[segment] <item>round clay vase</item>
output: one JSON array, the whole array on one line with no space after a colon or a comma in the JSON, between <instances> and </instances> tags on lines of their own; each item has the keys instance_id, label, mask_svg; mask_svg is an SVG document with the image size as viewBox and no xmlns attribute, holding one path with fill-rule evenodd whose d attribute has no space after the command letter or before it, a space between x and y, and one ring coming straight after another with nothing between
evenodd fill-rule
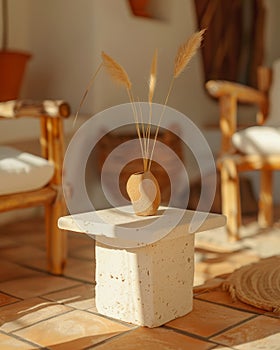
<instances>
[{"instance_id":1,"label":"round clay vase","mask_svg":"<svg viewBox=\"0 0 280 350\"><path fill-rule=\"evenodd\" d=\"M161 198L160 190L159 185L155 177L150 171L149 171L132 174L128 179L126 187L128 195L132 203L135 214L140 216L144 216L155 215L160 204Z\"/></svg>"}]
</instances>

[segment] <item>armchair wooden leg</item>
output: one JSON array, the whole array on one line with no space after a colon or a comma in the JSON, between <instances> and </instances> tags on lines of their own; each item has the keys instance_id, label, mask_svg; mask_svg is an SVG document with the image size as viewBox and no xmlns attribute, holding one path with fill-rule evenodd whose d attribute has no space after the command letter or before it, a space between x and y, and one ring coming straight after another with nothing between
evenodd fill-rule
<instances>
[{"instance_id":1,"label":"armchair wooden leg","mask_svg":"<svg viewBox=\"0 0 280 350\"><path fill-rule=\"evenodd\" d=\"M46 221L46 225L47 251L47 257L48 271L53 274L58 275L62 275L66 263L67 245L66 236L66 232L58 228L57 224L58 218L65 214L65 207L63 202L56 200L56 202L46 206L45 217Z\"/></svg>"},{"instance_id":2,"label":"armchair wooden leg","mask_svg":"<svg viewBox=\"0 0 280 350\"><path fill-rule=\"evenodd\" d=\"M221 183L222 205L222 212L227 218L227 227L228 237L230 241L235 241L240 239L239 232L239 228L241 225L241 215L240 192L239 179L234 162L229 160L223 162L220 169L221 173Z\"/></svg>"},{"instance_id":3,"label":"armchair wooden leg","mask_svg":"<svg viewBox=\"0 0 280 350\"><path fill-rule=\"evenodd\" d=\"M258 219L259 226L263 228L269 227L272 225L273 219L273 205L272 182L272 178L273 174L271 170L262 170L261 172L260 187L259 208Z\"/></svg>"}]
</instances>

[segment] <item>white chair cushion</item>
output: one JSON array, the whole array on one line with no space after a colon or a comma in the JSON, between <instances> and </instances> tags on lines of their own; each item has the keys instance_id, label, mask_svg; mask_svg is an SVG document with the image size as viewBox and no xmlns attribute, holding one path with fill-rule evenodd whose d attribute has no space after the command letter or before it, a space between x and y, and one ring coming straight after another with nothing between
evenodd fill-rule
<instances>
[{"instance_id":1,"label":"white chair cushion","mask_svg":"<svg viewBox=\"0 0 280 350\"><path fill-rule=\"evenodd\" d=\"M14 148L4 146L0 146L0 195L22 192L39 189L47 184L51 179L54 173L54 168L53 164L43 158L27 153L22 152Z\"/></svg>"},{"instance_id":2,"label":"white chair cushion","mask_svg":"<svg viewBox=\"0 0 280 350\"><path fill-rule=\"evenodd\" d=\"M268 118L264 126L253 126L237 132L233 136L232 141L234 146L240 151L246 154L250 154L271 155L276 154L280 155L280 58L274 62L272 69L273 71L272 75L273 79L269 94L270 109Z\"/></svg>"},{"instance_id":3,"label":"white chair cushion","mask_svg":"<svg viewBox=\"0 0 280 350\"><path fill-rule=\"evenodd\" d=\"M232 140L234 146L240 151L246 154L272 155L276 154L280 155L280 127L258 126L253 126L237 132L233 135Z\"/></svg>"}]
</instances>

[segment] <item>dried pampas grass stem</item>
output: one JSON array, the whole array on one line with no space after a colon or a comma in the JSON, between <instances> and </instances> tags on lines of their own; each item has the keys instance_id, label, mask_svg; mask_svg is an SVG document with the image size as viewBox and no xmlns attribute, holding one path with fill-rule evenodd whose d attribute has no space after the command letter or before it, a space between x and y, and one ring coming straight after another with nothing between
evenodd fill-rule
<instances>
[{"instance_id":1,"label":"dried pampas grass stem","mask_svg":"<svg viewBox=\"0 0 280 350\"><path fill-rule=\"evenodd\" d=\"M153 145L149 162L148 169L150 170L151 165L155 146L159 131L161 123L166 107L167 103L173 87L175 79L181 74L197 51L200 48L206 29L204 29L195 33L183 44L179 48L176 55L174 65L174 71L173 75L168 91L165 101L164 105L155 134Z\"/></svg>"},{"instance_id":2,"label":"dried pampas grass stem","mask_svg":"<svg viewBox=\"0 0 280 350\"><path fill-rule=\"evenodd\" d=\"M152 104L157 78L157 66L158 50L156 49L154 53L150 70L149 85L149 91L148 100L150 105L149 116L148 124L146 128L146 130L144 136L145 144L144 142L145 148L146 159L145 162L144 171L147 171L149 162L148 160L149 156L149 152L150 138L151 132L152 112Z\"/></svg>"},{"instance_id":3,"label":"dried pampas grass stem","mask_svg":"<svg viewBox=\"0 0 280 350\"><path fill-rule=\"evenodd\" d=\"M102 57L104 66L107 70L112 79L118 83L124 86L129 90L131 89L131 83L127 73L126 72L123 67L119 64L117 62L104 52L102 52Z\"/></svg>"},{"instance_id":4,"label":"dried pampas grass stem","mask_svg":"<svg viewBox=\"0 0 280 350\"><path fill-rule=\"evenodd\" d=\"M93 75L89 82L87 87L82 98L77 111L75 115L75 117L73 123L73 127L74 127L78 116L80 112L82 106L87 96L90 89L94 82L97 75L101 69L103 64L101 63L98 67L96 71Z\"/></svg>"},{"instance_id":5,"label":"dried pampas grass stem","mask_svg":"<svg viewBox=\"0 0 280 350\"><path fill-rule=\"evenodd\" d=\"M153 98L156 84L157 74L157 61L158 53L157 48L154 53L153 59L152 62L150 71L149 86L149 103L152 103Z\"/></svg>"},{"instance_id":6,"label":"dried pampas grass stem","mask_svg":"<svg viewBox=\"0 0 280 350\"><path fill-rule=\"evenodd\" d=\"M201 45L202 40L205 32L205 29L193 34L189 39L189 40L179 47L175 60L174 69L174 78L177 78L185 68L195 54L198 49Z\"/></svg>"},{"instance_id":7,"label":"dried pampas grass stem","mask_svg":"<svg viewBox=\"0 0 280 350\"><path fill-rule=\"evenodd\" d=\"M142 140L140 127L139 124L138 112L135 106L134 99L132 91L132 85L128 75L124 68L117 62L112 58L104 52L102 52L102 56L103 64L107 71L110 76L111 76L112 80L126 88L132 107L133 115L137 133L140 144L142 158L144 167L145 167L145 152Z\"/></svg>"}]
</instances>

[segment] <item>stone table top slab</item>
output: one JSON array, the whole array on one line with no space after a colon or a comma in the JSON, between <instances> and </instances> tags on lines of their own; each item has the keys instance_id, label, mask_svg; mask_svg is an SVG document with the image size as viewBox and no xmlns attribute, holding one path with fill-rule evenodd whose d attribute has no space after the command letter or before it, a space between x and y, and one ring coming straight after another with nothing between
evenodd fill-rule
<instances>
[{"instance_id":1,"label":"stone table top slab","mask_svg":"<svg viewBox=\"0 0 280 350\"><path fill-rule=\"evenodd\" d=\"M131 206L123 206L125 207L112 208L101 210L70 215L62 217L58 220L58 224L59 228L70 231L84 233L97 239L102 239L105 244L109 244L115 245L117 239L121 242L122 246L130 246L135 243L137 247L153 243L161 239L173 239L184 234L191 234L214 229L225 225L227 219L222 215L161 206L158 211L158 214L153 216L139 216L135 215Z\"/></svg>"}]
</instances>

